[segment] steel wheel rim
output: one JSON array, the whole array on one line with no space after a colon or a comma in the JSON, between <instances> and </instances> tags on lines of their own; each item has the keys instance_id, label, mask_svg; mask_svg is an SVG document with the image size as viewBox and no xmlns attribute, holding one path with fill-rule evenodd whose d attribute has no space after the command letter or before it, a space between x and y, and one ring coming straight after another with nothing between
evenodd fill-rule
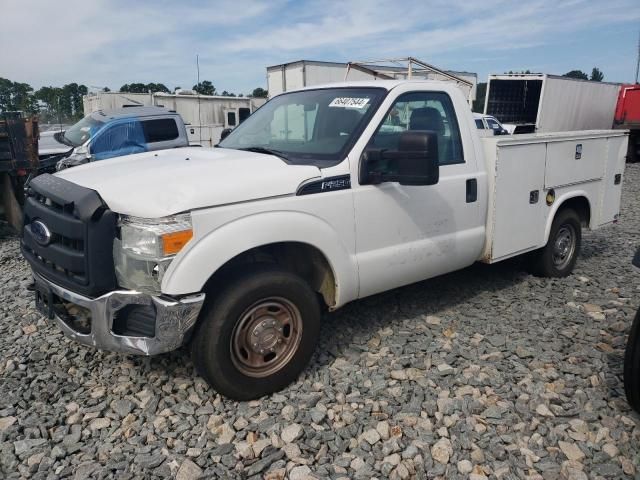
<instances>
[{"instance_id":1,"label":"steel wheel rim","mask_svg":"<svg viewBox=\"0 0 640 480\"><path fill-rule=\"evenodd\" d=\"M302 335L302 319L299 309L290 301L281 297L269 297L258 301L245 310L240 316L231 336L231 358L236 368L243 374L251 377L260 378L271 375L282 369L291 359L298 349Z\"/></svg>"},{"instance_id":2,"label":"steel wheel rim","mask_svg":"<svg viewBox=\"0 0 640 480\"><path fill-rule=\"evenodd\" d=\"M561 226L556 235L553 246L552 259L555 267L562 269L566 267L571 261L576 249L576 233L574 227L568 224L566 224Z\"/></svg>"}]
</instances>

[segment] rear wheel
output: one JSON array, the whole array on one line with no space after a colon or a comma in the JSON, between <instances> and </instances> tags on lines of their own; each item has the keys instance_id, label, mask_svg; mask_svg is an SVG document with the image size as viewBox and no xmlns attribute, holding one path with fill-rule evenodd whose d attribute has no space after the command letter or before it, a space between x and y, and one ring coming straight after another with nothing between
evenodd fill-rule
<instances>
[{"instance_id":1,"label":"rear wheel","mask_svg":"<svg viewBox=\"0 0 640 480\"><path fill-rule=\"evenodd\" d=\"M192 341L192 355L197 370L217 392L237 400L249 400L280 390L296 379L308 362L314 350L320 327L320 309L316 294L301 278L287 271L274 267L267 267L233 280L207 304Z\"/></svg>"},{"instance_id":2,"label":"rear wheel","mask_svg":"<svg viewBox=\"0 0 640 480\"><path fill-rule=\"evenodd\" d=\"M565 277L571 274L575 265L580 250L581 242L581 225L579 216L573 209L564 209L557 213L552 225L548 241L545 247L532 253L530 265L532 273L540 276L551 277Z\"/></svg>"},{"instance_id":3,"label":"rear wheel","mask_svg":"<svg viewBox=\"0 0 640 480\"><path fill-rule=\"evenodd\" d=\"M627 399L632 408L640 413L640 310L638 310L632 325L627 342L624 365L624 388Z\"/></svg>"}]
</instances>

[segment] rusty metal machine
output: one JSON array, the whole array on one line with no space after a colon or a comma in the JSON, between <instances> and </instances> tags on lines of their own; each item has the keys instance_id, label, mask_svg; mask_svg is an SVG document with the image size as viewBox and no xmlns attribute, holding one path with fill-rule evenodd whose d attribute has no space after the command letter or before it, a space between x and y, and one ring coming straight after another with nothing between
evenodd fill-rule
<instances>
[{"instance_id":1,"label":"rusty metal machine","mask_svg":"<svg viewBox=\"0 0 640 480\"><path fill-rule=\"evenodd\" d=\"M36 175L39 166L38 151L38 122L37 117L24 118L19 112L5 112L0 119L0 211L11 226L20 231L22 224L22 212L21 207L24 197L24 187L30 175Z\"/></svg>"}]
</instances>

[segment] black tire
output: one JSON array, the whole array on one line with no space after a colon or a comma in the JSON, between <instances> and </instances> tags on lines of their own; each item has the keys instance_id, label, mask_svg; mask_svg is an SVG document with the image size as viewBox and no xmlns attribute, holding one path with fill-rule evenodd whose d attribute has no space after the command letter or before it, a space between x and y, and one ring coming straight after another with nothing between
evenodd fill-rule
<instances>
[{"instance_id":1,"label":"black tire","mask_svg":"<svg viewBox=\"0 0 640 480\"><path fill-rule=\"evenodd\" d=\"M546 277L565 277L571 274L575 265L580 251L581 241L581 223L578 214L570 208L566 208L559 211L553 221L550 232L548 241L545 247L532 253L530 259L530 271L536 275ZM559 242L563 241L568 235L572 237L571 245L563 258L559 252L564 250Z\"/></svg>"},{"instance_id":2,"label":"black tire","mask_svg":"<svg viewBox=\"0 0 640 480\"><path fill-rule=\"evenodd\" d=\"M640 413L640 309L639 309L632 324L627 343L624 362L624 388L627 399L630 405L635 411Z\"/></svg>"},{"instance_id":3,"label":"black tire","mask_svg":"<svg viewBox=\"0 0 640 480\"><path fill-rule=\"evenodd\" d=\"M207 300L192 339L192 357L198 373L220 394L236 400L251 400L280 390L295 380L311 359L319 334L321 317L319 301L316 294L303 279L285 270L268 266L231 280L218 292L213 294L211 300ZM243 340L252 339L249 332L261 339L287 344L282 348L289 350L276 360L281 363L278 370L271 373L265 370L257 373L244 363L249 361L248 356L261 359L268 371L269 362L263 360L274 354L263 355ZM286 312L291 312L300 328L289 327L290 338L297 338L295 347L288 345L281 328L269 326L256 333L270 319L276 318L276 314L269 314L269 308L277 309L277 302L281 302L282 311L275 310L286 317ZM276 301L276 306L271 308L271 301Z\"/></svg>"}]
</instances>

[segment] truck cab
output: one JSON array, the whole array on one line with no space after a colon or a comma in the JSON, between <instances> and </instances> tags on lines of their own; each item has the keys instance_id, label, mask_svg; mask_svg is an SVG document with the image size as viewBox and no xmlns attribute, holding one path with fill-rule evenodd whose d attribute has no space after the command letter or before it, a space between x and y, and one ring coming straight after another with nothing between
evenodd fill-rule
<instances>
[{"instance_id":1,"label":"truck cab","mask_svg":"<svg viewBox=\"0 0 640 480\"><path fill-rule=\"evenodd\" d=\"M149 151L188 146L188 140L185 126L179 114L160 107L130 107L114 110L97 111L87 116L66 130L42 134L39 150L42 166L47 171L58 170L85 163Z\"/></svg>"}]
</instances>

